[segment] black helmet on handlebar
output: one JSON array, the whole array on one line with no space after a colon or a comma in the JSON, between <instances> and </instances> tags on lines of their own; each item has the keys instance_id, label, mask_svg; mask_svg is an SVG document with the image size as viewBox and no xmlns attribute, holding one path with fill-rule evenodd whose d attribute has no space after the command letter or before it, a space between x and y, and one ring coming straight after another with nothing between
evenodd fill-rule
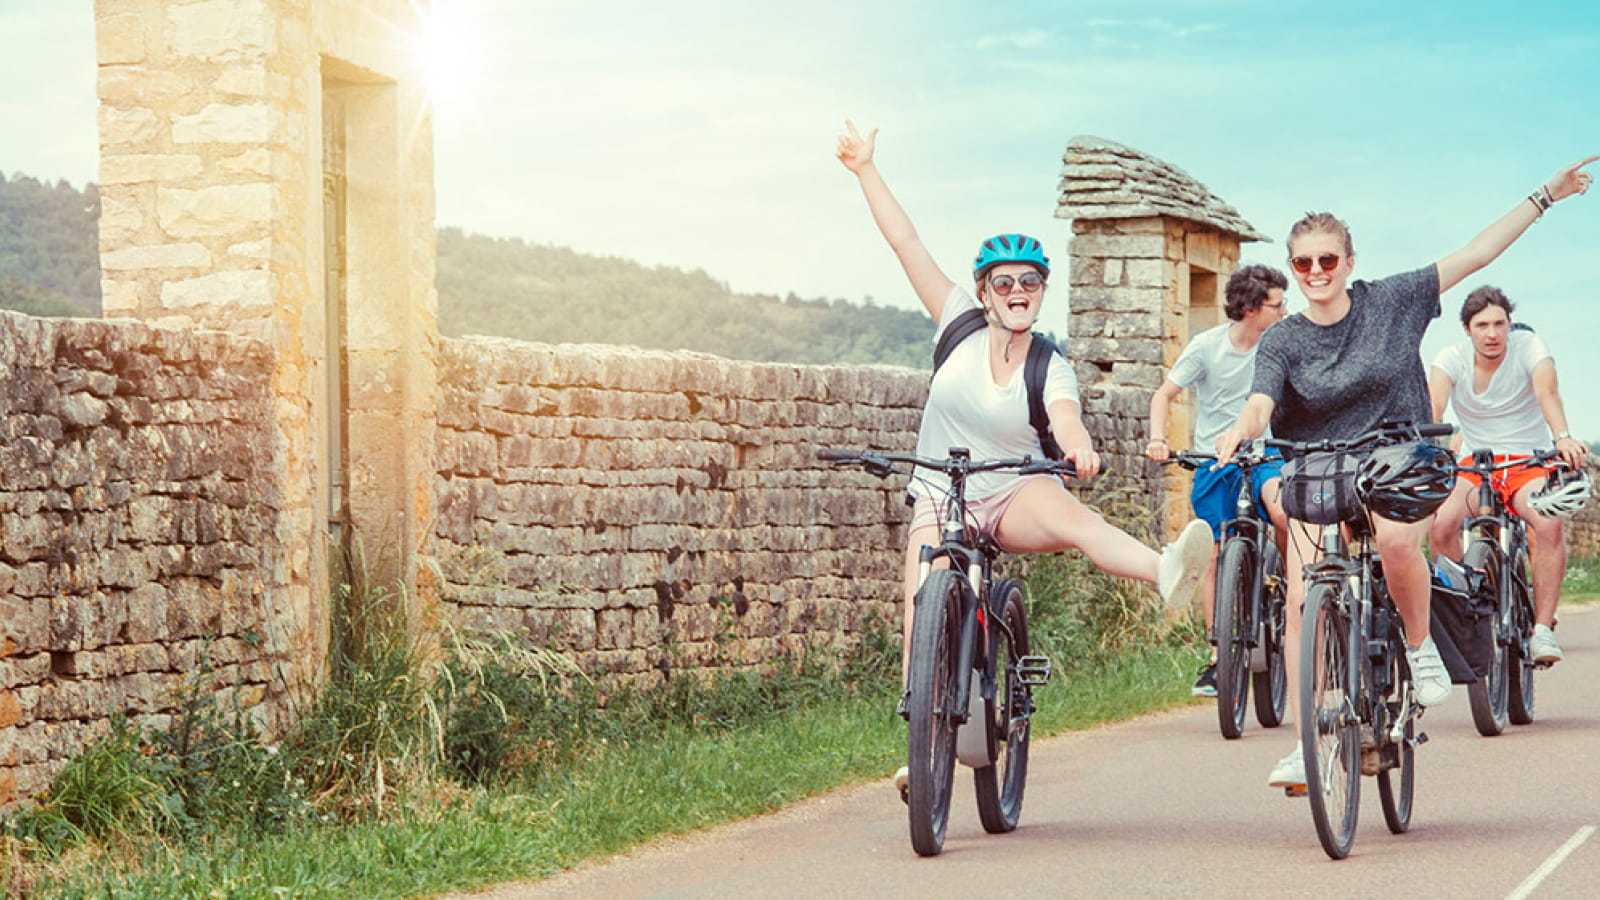
<instances>
[{"instance_id":1,"label":"black helmet on handlebar","mask_svg":"<svg viewBox=\"0 0 1600 900\"><path fill-rule=\"evenodd\" d=\"M1357 495L1372 513L1389 520L1408 523L1420 521L1434 512L1450 495L1456 479L1456 465L1448 452L1432 443L1417 441L1382 447L1376 450L1361 464L1355 483Z\"/></svg>"}]
</instances>

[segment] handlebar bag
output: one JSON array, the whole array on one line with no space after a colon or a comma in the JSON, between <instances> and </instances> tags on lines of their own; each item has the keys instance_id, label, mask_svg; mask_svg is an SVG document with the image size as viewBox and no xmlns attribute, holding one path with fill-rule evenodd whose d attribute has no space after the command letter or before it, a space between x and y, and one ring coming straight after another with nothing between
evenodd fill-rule
<instances>
[{"instance_id":1,"label":"handlebar bag","mask_svg":"<svg viewBox=\"0 0 1600 900\"><path fill-rule=\"evenodd\" d=\"M1290 461L1284 468L1282 498L1285 511L1290 518L1316 525L1325 525L1353 521L1360 517L1362 510L1355 488L1355 479L1362 458L1357 454L1341 451L1308 454Z\"/></svg>"}]
</instances>

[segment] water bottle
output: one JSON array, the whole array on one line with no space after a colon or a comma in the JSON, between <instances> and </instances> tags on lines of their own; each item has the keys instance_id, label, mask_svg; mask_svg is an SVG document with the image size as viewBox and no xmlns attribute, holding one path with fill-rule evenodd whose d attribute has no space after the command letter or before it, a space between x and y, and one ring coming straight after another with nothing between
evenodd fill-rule
<instances>
[{"instance_id":1,"label":"water bottle","mask_svg":"<svg viewBox=\"0 0 1600 900\"><path fill-rule=\"evenodd\" d=\"M1466 571L1462 565L1446 556L1439 554L1434 563L1435 577L1442 586L1458 591L1466 591L1468 583Z\"/></svg>"}]
</instances>

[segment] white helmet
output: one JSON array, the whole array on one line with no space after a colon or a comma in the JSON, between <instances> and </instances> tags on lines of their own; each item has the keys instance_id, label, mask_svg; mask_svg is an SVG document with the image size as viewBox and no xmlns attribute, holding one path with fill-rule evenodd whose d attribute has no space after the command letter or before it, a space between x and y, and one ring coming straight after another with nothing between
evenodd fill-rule
<instances>
[{"instance_id":1,"label":"white helmet","mask_svg":"<svg viewBox=\"0 0 1600 900\"><path fill-rule=\"evenodd\" d=\"M1530 497L1529 502L1533 509L1543 515L1569 517L1583 509L1591 495L1590 482L1585 471L1560 468L1552 472L1545 484Z\"/></svg>"}]
</instances>

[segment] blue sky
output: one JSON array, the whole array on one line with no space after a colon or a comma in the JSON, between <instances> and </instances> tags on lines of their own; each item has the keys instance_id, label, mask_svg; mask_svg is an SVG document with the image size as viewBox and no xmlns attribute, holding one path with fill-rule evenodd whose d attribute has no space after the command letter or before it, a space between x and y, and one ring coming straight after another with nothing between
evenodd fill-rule
<instances>
[{"instance_id":1,"label":"blue sky","mask_svg":"<svg viewBox=\"0 0 1600 900\"><path fill-rule=\"evenodd\" d=\"M456 66L457 91L441 97L436 126L439 224L689 269L701 268L738 290L860 299L911 307L915 302L848 175L830 155L844 118L880 128L879 165L947 272L962 272L978 240L998 231L1031 231L1064 258L1071 225L1053 217L1061 153L1070 138L1090 133L1127 144L1186 169L1276 241L1246 246L1245 260L1283 265L1282 233L1307 209L1330 209L1351 224L1359 277L1377 277L1426 264L1459 247L1562 166L1600 151L1600 5L1534 1L1511 4L1196 2L812 2L795 6L714 1L438 0L439 16L467 51ZM6 0L0 18L0 170L84 183L96 172L91 3ZM1580 436L1600 440L1600 407L1587 390L1600 374L1600 197L1599 193L1560 204L1494 265L1444 297L1445 313L1423 344L1425 357L1461 335L1453 313L1469 288L1491 282L1505 289L1555 352L1569 416ZM1064 332L1065 302L1060 294L1046 309L1044 326Z\"/></svg>"}]
</instances>

